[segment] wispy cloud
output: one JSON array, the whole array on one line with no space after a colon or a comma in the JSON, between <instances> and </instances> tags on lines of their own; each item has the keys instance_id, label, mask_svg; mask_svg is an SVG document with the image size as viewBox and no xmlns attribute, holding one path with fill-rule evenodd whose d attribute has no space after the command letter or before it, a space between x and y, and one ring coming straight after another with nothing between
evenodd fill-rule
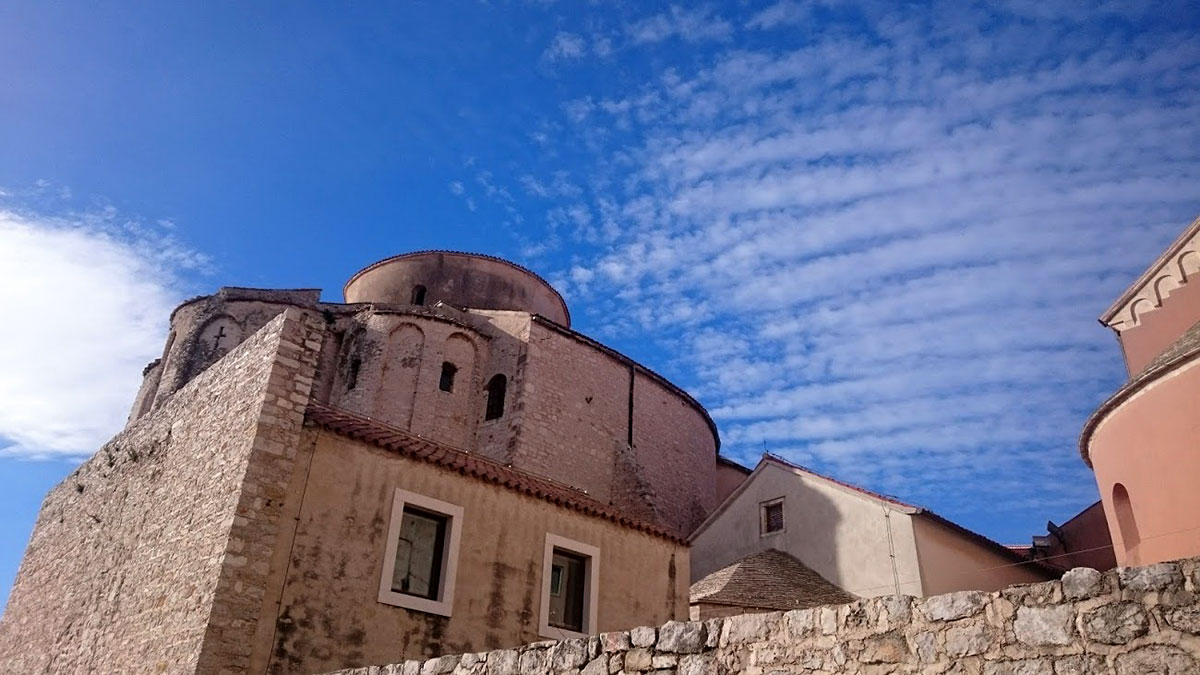
<instances>
[{"instance_id":1,"label":"wispy cloud","mask_svg":"<svg viewBox=\"0 0 1200 675\"><path fill-rule=\"evenodd\" d=\"M728 40L733 33L733 26L726 20L716 15L711 7L689 7L671 6L667 12L641 19L629 25L628 34L633 43L654 43L676 38L687 42L716 41Z\"/></svg>"},{"instance_id":2,"label":"wispy cloud","mask_svg":"<svg viewBox=\"0 0 1200 675\"><path fill-rule=\"evenodd\" d=\"M161 354L167 327L166 317L182 296L180 272L206 268L208 259L179 244L171 235L169 220L151 224L123 217L112 207L69 213L30 210L22 194L6 194L0 205L0 301L10 319L8 330L0 332L0 352L8 355L0 382L0 455L33 458L88 455L123 426L145 365Z\"/></svg>"},{"instance_id":3,"label":"wispy cloud","mask_svg":"<svg viewBox=\"0 0 1200 675\"><path fill-rule=\"evenodd\" d=\"M808 21L813 5L783 2L747 16L740 25L784 35L791 46L738 46L697 55L698 69L668 68L621 98L592 93L563 106L578 135L599 144L588 183L611 186L558 200L547 218L586 249L555 277L609 339L631 334L657 335L675 358L672 368L714 411L730 454L749 462L764 446L967 519L984 519L1000 503L1022 512L1003 535L1016 538L1095 499L1092 477L1075 454L1074 442L1084 418L1122 379L1117 346L1094 317L1200 209L1200 47L1189 32L1169 26L1133 27L1144 13L1109 3L1091 9L1074 6L1030 25L1032 5L1015 3L1007 9L956 2L909 12L884 4L824 3L822 23ZM734 34L730 23L710 12L677 9L633 24L632 39L649 42L690 35L724 40ZM528 176L521 180L530 193L549 196L548 178ZM586 204L591 223L570 218L570 209ZM1121 29L1089 23L1098 11ZM588 228L602 219L608 226L603 236Z\"/></svg>"},{"instance_id":4,"label":"wispy cloud","mask_svg":"<svg viewBox=\"0 0 1200 675\"><path fill-rule=\"evenodd\" d=\"M582 58L587 52L587 44L584 38L580 35L568 32L558 32L543 53L543 59L548 61L567 60Z\"/></svg>"}]
</instances>

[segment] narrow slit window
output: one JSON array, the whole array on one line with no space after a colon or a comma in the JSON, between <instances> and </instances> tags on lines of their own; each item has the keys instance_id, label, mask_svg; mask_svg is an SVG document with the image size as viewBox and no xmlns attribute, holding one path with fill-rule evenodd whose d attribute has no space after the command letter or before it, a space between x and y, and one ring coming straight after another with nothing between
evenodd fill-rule
<instances>
[{"instance_id":1,"label":"narrow slit window","mask_svg":"<svg viewBox=\"0 0 1200 675\"><path fill-rule=\"evenodd\" d=\"M439 384L439 390L452 393L453 389L455 376L457 372L457 367L453 364L449 362L443 362Z\"/></svg>"},{"instance_id":2,"label":"narrow slit window","mask_svg":"<svg viewBox=\"0 0 1200 675\"><path fill-rule=\"evenodd\" d=\"M504 412L506 391L506 377L502 374L497 374L490 379L486 387L487 397L485 416L485 420L490 420L497 419L503 416Z\"/></svg>"},{"instance_id":3,"label":"narrow slit window","mask_svg":"<svg viewBox=\"0 0 1200 675\"><path fill-rule=\"evenodd\" d=\"M361 359L356 357L351 359L348 370L347 379L347 390L352 390L356 388L361 367Z\"/></svg>"},{"instance_id":4,"label":"narrow slit window","mask_svg":"<svg viewBox=\"0 0 1200 675\"><path fill-rule=\"evenodd\" d=\"M412 300L411 304L416 305L424 305L426 296L426 287L422 285L418 285L413 288L411 299Z\"/></svg>"}]
</instances>

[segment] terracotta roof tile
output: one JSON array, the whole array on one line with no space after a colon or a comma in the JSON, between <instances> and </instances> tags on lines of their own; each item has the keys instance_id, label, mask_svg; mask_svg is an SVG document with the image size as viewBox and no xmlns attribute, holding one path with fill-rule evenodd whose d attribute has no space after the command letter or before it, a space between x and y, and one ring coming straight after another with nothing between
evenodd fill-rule
<instances>
[{"instance_id":1,"label":"terracotta roof tile","mask_svg":"<svg viewBox=\"0 0 1200 675\"><path fill-rule=\"evenodd\" d=\"M705 603L751 608L789 610L852 602L856 597L833 584L792 556L779 550L769 549L745 557L730 565L710 574L690 586L690 604Z\"/></svg>"},{"instance_id":2,"label":"terracotta roof tile","mask_svg":"<svg viewBox=\"0 0 1200 675\"><path fill-rule=\"evenodd\" d=\"M486 482L497 484L564 507L679 543L684 543L681 538L656 525L629 517L611 506L598 501L576 488L455 448L420 437L407 431L349 411L319 403L311 402L306 413L306 418L309 422L344 436L393 451L403 456L428 462Z\"/></svg>"}]
</instances>

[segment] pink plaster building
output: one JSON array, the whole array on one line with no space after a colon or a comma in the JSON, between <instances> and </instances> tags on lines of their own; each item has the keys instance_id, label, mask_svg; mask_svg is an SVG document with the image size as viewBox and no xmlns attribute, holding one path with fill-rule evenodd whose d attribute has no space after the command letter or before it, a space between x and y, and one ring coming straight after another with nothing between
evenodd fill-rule
<instances>
[{"instance_id":1,"label":"pink plaster building","mask_svg":"<svg viewBox=\"0 0 1200 675\"><path fill-rule=\"evenodd\" d=\"M1146 564L1200 554L1200 219L1195 220L1099 319L1116 333L1131 378L1087 420L1078 445L1082 456L1095 473L1118 565Z\"/></svg>"}]
</instances>

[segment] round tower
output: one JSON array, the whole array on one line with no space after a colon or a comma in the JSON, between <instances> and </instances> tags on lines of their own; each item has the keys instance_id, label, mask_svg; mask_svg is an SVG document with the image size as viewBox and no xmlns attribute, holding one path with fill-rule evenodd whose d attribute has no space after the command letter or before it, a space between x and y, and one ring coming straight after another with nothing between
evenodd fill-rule
<instances>
[{"instance_id":1,"label":"round tower","mask_svg":"<svg viewBox=\"0 0 1200 675\"><path fill-rule=\"evenodd\" d=\"M422 251L395 256L375 263L356 273L344 286L346 303L379 303L409 305L431 305L440 301L451 305L476 309L515 310L540 315L563 326L570 326L569 312L562 296L537 274L516 264L490 256L447 251Z\"/></svg>"}]
</instances>

